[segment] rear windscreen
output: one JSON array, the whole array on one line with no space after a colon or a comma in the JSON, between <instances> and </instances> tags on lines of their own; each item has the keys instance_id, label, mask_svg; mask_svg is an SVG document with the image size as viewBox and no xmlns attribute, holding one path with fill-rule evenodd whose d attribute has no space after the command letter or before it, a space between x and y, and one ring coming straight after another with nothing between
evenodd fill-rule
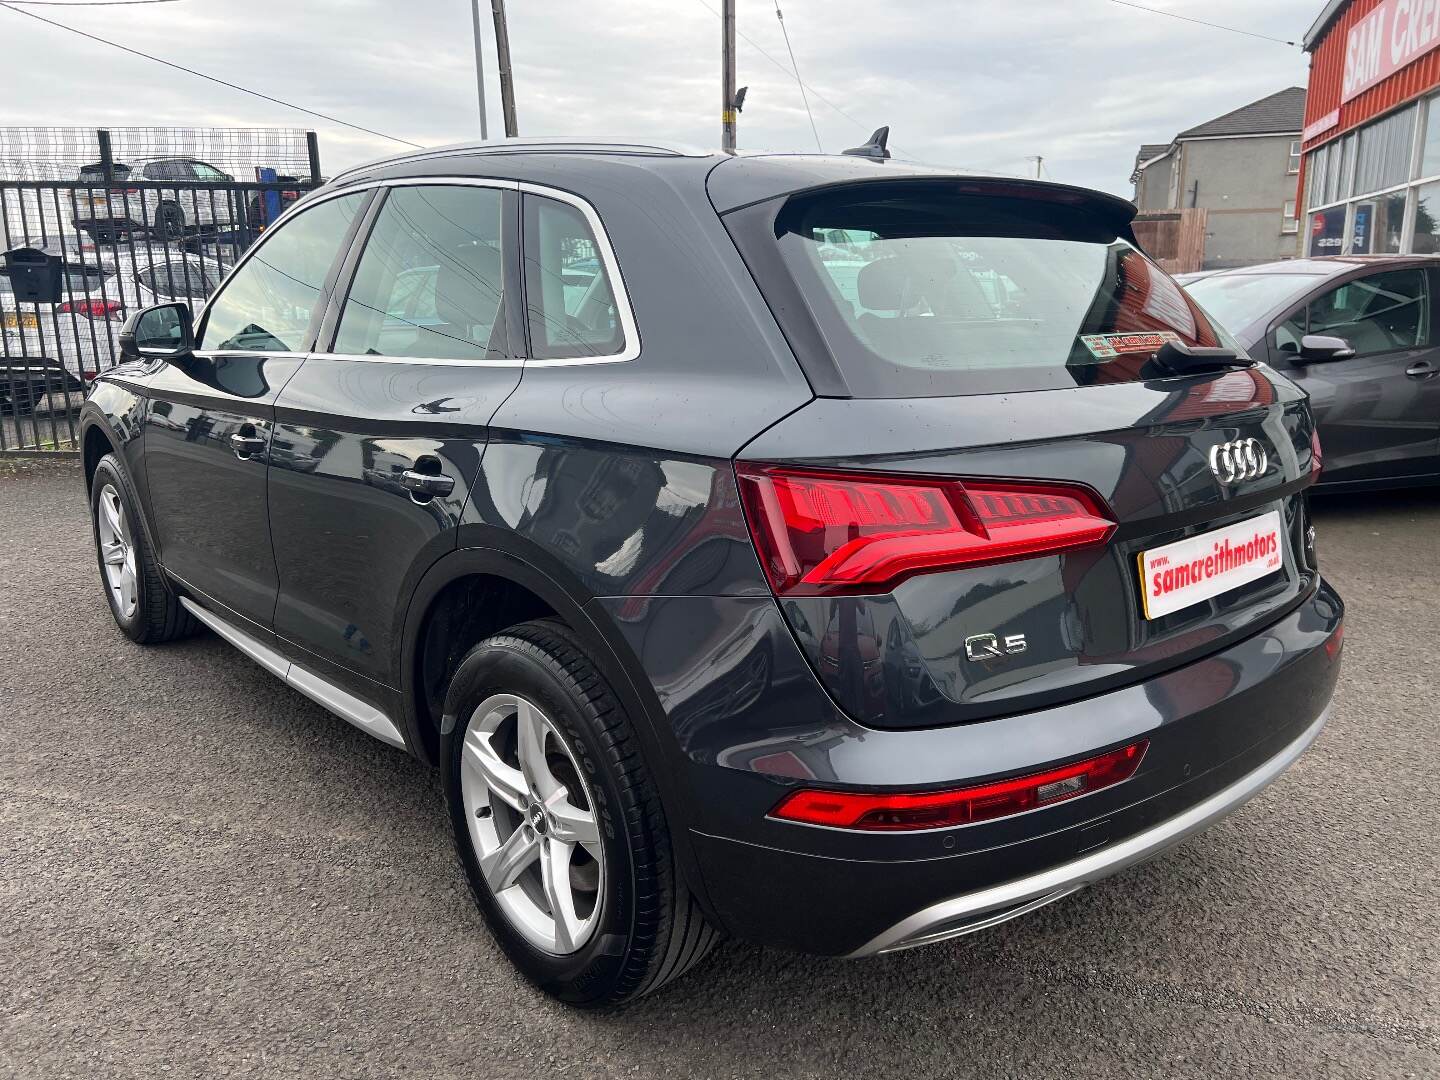
<instances>
[{"instance_id":1,"label":"rear windscreen","mask_svg":"<svg viewBox=\"0 0 1440 1080\"><path fill-rule=\"evenodd\" d=\"M776 241L852 394L868 397L936 396L1063 387L1143 378L1151 356L1168 341L1208 347L1221 343L1200 310L1174 282L1102 218L1081 208L1030 198L958 194L944 184L908 183L856 186L792 199L776 219Z\"/></svg>"}]
</instances>

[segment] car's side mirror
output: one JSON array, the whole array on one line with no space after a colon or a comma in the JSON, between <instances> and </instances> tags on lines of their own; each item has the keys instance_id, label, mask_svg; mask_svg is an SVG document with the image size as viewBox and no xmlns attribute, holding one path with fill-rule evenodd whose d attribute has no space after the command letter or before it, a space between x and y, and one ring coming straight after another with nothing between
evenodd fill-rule
<instances>
[{"instance_id":1,"label":"car's side mirror","mask_svg":"<svg viewBox=\"0 0 1440 1080\"><path fill-rule=\"evenodd\" d=\"M194 337L190 305L182 301L148 307L131 316L123 325L118 336L121 362L137 361L143 358L176 359L190 354L194 347Z\"/></svg>"},{"instance_id":2,"label":"car's side mirror","mask_svg":"<svg viewBox=\"0 0 1440 1080\"><path fill-rule=\"evenodd\" d=\"M1301 339L1300 348L1294 359L1297 364L1327 363L1350 359L1356 355L1355 349L1343 338L1324 335L1306 335Z\"/></svg>"}]
</instances>

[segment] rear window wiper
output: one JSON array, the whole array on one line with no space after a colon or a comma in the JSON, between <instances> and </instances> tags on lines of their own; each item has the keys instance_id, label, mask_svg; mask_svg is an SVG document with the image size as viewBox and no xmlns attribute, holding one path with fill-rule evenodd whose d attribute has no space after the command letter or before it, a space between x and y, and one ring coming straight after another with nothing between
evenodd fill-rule
<instances>
[{"instance_id":1,"label":"rear window wiper","mask_svg":"<svg viewBox=\"0 0 1440 1080\"><path fill-rule=\"evenodd\" d=\"M1256 363L1253 359L1227 347L1211 347L1189 346L1179 342L1166 342L1154 355L1152 364L1164 374L1177 375L1189 375L1251 367Z\"/></svg>"}]
</instances>

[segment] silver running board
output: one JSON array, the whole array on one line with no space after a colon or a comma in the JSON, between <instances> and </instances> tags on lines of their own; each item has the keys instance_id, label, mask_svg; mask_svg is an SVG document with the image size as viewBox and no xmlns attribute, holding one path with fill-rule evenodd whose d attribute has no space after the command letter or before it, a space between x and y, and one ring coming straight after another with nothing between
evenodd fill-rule
<instances>
[{"instance_id":1,"label":"silver running board","mask_svg":"<svg viewBox=\"0 0 1440 1080\"><path fill-rule=\"evenodd\" d=\"M395 723L384 713L282 655L186 597L180 597L182 606L215 633L292 687L326 709L386 744L402 749L406 749L403 737Z\"/></svg>"}]
</instances>

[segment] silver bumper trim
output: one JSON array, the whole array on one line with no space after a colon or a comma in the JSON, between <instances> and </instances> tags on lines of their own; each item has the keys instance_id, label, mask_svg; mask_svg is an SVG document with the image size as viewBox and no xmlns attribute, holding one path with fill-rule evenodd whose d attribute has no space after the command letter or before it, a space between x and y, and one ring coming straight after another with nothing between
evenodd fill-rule
<instances>
[{"instance_id":1,"label":"silver bumper trim","mask_svg":"<svg viewBox=\"0 0 1440 1080\"><path fill-rule=\"evenodd\" d=\"M1143 832L1046 871L937 903L906 917L849 955L855 959L929 944L982 930L1028 913L1071 894L1092 883L1149 858L1199 832L1240 807L1276 779L1314 742L1332 713L1329 704L1303 734L1260 767L1190 809Z\"/></svg>"}]
</instances>

